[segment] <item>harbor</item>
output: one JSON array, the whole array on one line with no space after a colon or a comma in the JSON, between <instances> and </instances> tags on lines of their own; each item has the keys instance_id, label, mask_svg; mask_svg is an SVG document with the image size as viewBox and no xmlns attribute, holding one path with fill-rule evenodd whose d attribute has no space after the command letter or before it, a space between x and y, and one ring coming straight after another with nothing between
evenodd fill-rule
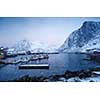
<instances>
[{"instance_id":1,"label":"harbor","mask_svg":"<svg viewBox=\"0 0 100 100\"><path fill-rule=\"evenodd\" d=\"M16 64L12 63L14 64L0 64L0 81L12 81L17 79L18 81L22 76L23 78L21 79L25 78L25 80L30 79L32 77L36 79L40 78L38 77L44 78L45 76L48 80L50 78L49 82L52 79L49 77L55 77L55 80L56 78L55 76L57 75L57 77L59 76L63 76L66 71L72 72L77 72L77 73L82 70L86 71L87 70L90 68L98 68L100 64L100 63L97 62L84 60L84 58L87 58L87 55L85 54L48 54L49 58L48 59L34 60L30 60L32 61L28 60L35 55L20 55L16 57L12 57L4 59L1 60L14 61L12 60L17 61L19 62ZM85 75L81 74L81 77ZM69 73L68 75L70 76L71 74ZM74 63L69 63L72 62ZM36 80L39 81L41 80ZM75 73L71 73L73 74ZM29 77L26 77L27 76ZM58 82L58 79L57 80Z\"/></svg>"},{"instance_id":2,"label":"harbor","mask_svg":"<svg viewBox=\"0 0 100 100\"><path fill-rule=\"evenodd\" d=\"M33 54L31 55L25 55L21 56L23 55L20 56L18 55L14 57L13 55L12 57L10 56L11 57L6 56L5 58L1 58L0 60L0 64L6 64L4 65L12 64L25 63L27 63L31 61L35 61L40 60L38 61L45 59L49 59L49 58L48 54ZM18 58L18 59L17 60L17 58Z\"/></svg>"}]
</instances>

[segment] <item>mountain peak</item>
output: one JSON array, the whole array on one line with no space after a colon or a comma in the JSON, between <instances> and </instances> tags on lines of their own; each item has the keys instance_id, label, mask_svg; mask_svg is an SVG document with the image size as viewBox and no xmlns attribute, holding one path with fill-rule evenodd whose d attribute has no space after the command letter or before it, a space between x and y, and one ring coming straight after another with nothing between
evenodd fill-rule
<instances>
[{"instance_id":1,"label":"mountain peak","mask_svg":"<svg viewBox=\"0 0 100 100\"><path fill-rule=\"evenodd\" d=\"M82 28L85 27L85 28L89 28L90 27L95 29L96 27L96 29L99 28L100 28L100 22L94 21L85 21L82 26Z\"/></svg>"},{"instance_id":2,"label":"mountain peak","mask_svg":"<svg viewBox=\"0 0 100 100\"><path fill-rule=\"evenodd\" d=\"M89 24L93 25L100 24L100 22L96 21L86 21L82 23L84 24L82 25L91 25Z\"/></svg>"}]
</instances>

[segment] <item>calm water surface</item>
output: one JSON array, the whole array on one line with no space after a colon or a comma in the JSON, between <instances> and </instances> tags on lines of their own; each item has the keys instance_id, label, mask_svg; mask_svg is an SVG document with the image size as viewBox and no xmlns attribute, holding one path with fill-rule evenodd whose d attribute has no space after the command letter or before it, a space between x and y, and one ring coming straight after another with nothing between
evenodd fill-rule
<instances>
[{"instance_id":1,"label":"calm water surface","mask_svg":"<svg viewBox=\"0 0 100 100\"><path fill-rule=\"evenodd\" d=\"M96 67L99 67L100 65L100 63L93 62L91 61L87 61L83 59L87 57L86 56L85 54L50 54L49 57L48 61L47 59L39 61L34 61L29 63L48 63L50 67L49 70L43 70L35 69L27 70L29 69L25 70L19 70L19 68L18 68L20 64L14 65L6 65L4 66L0 65L0 81L3 81L12 80L25 75L36 76L48 76L58 74L63 74L66 70L75 71L85 69ZM17 60L19 57L21 56L17 57Z\"/></svg>"}]
</instances>

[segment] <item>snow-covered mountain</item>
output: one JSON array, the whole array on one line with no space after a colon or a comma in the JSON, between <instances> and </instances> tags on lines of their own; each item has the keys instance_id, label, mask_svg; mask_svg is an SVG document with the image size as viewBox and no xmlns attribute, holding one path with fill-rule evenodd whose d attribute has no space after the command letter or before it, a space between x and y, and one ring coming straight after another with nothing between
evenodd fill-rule
<instances>
[{"instance_id":1,"label":"snow-covered mountain","mask_svg":"<svg viewBox=\"0 0 100 100\"><path fill-rule=\"evenodd\" d=\"M99 35L95 37L89 41L86 45L81 48L81 52L87 52L100 51L100 35Z\"/></svg>"},{"instance_id":2,"label":"snow-covered mountain","mask_svg":"<svg viewBox=\"0 0 100 100\"><path fill-rule=\"evenodd\" d=\"M55 52L58 50L54 47L50 47L46 44L38 41L33 42L29 40L23 39L25 40L22 40L16 43L13 47L8 50L8 53L24 53L28 51L32 51L30 52L35 53L39 52L40 53L41 52L46 53L50 53Z\"/></svg>"},{"instance_id":3,"label":"snow-covered mountain","mask_svg":"<svg viewBox=\"0 0 100 100\"><path fill-rule=\"evenodd\" d=\"M23 39L25 40L22 40L16 43L13 47L15 50L16 51L27 51L31 50L32 41L31 43L30 41Z\"/></svg>"},{"instance_id":4,"label":"snow-covered mountain","mask_svg":"<svg viewBox=\"0 0 100 100\"><path fill-rule=\"evenodd\" d=\"M71 33L69 37L68 37L64 43L59 49L59 51L64 52L86 52L88 48L89 49L100 49L100 22L90 21L85 21L81 27L77 30Z\"/></svg>"}]
</instances>

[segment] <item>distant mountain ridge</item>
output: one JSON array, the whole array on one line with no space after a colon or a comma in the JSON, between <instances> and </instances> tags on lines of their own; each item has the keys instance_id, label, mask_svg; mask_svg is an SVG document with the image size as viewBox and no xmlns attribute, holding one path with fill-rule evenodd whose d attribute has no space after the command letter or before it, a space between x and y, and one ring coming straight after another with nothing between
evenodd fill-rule
<instances>
[{"instance_id":1,"label":"distant mountain ridge","mask_svg":"<svg viewBox=\"0 0 100 100\"><path fill-rule=\"evenodd\" d=\"M93 46L96 45L98 46L96 47L95 48L100 48L100 45L97 44L100 44L100 22L92 21L85 21L81 27L77 30L76 30L70 34L70 35L66 40L64 43L59 49L60 52L84 52L88 49L90 49L88 48L92 49L93 48L95 47ZM91 44L91 48L90 47L90 43Z\"/></svg>"},{"instance_id":2,"label":"distant mountain ridge","mask_svg":"<svg viewBox=\"0 0 100 100\"><path fill-rule=\"evenodd\" d=\"M12 53L17 53L30 51L34 53L44 52L45 53L57 52L57 51L56 47L50 47L46 44L42 43L44 42L35 41L33 42L29 40L26 39L22 40L18 42L11 48L10 47L8 51Z\"/></svg>"}]
</instances>

